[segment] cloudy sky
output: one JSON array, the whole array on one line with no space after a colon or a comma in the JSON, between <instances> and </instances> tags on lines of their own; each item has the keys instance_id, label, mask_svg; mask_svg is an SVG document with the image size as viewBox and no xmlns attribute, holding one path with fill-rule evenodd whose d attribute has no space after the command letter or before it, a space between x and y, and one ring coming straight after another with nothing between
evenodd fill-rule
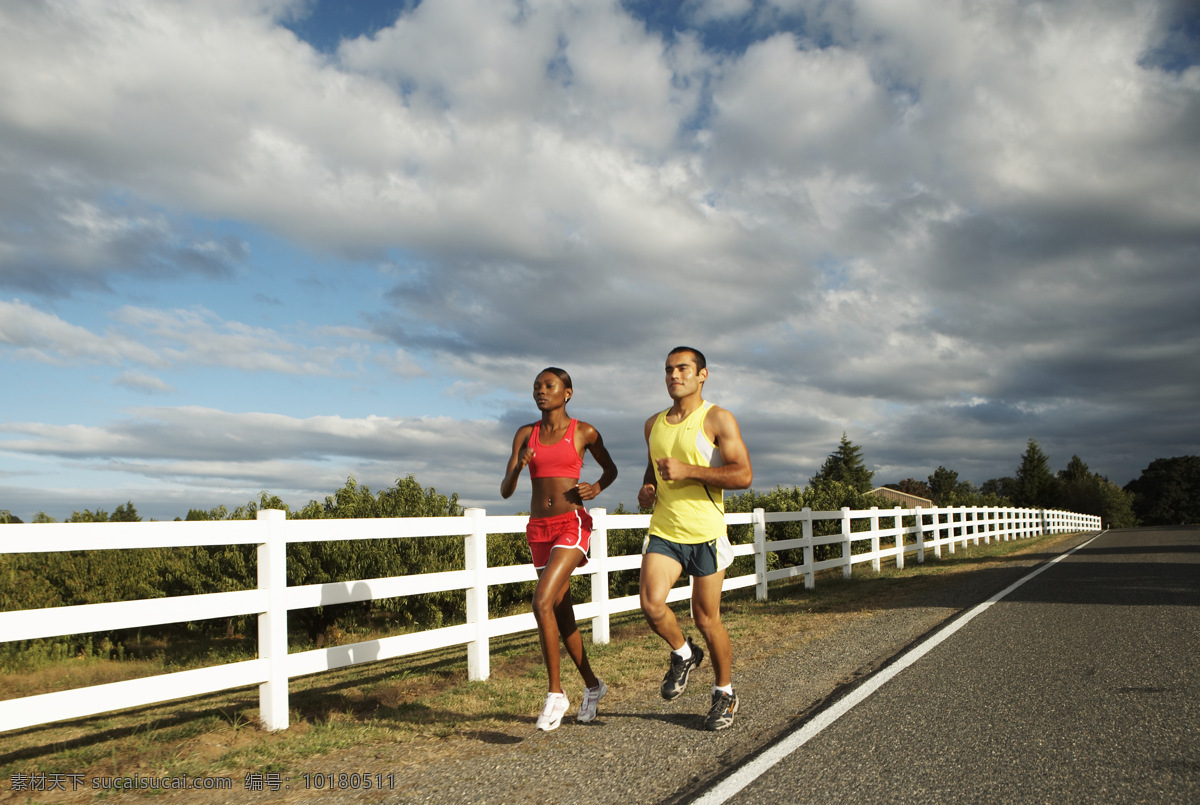
<instances>
[{"instance_id":1,"label":"cloudy sky","mask_svg":"<svg viewBox=\"0 0 1200 805\"><path fill-rule=\"evenodd\" d=\"M964 1L658 0L436 0L366 3L326 0L15 0L0 5L0 503L22 519L132 502L145 518L171 519L193 508L241 505L267 489L295 506L324 498L352 476L376 490L406 475L499 514L528 508L528 481L506 502L497 493L515 427L536 417L531 381L546 364L568 368L577 387L570 413L599 427L622 472L597 505L633 505L645 460L640 423L668 402L661 369L669 347L692 343L710 357L707 397L737 414L755 466L755 489L805 484L846 432L882 483L927 476L940 464L976 483L1013 473L1031 437L1061 470L1073 454L1121 485L1156 458L1200 453L1200 10L1189 0Z\"/></svg>"}]
</instances>

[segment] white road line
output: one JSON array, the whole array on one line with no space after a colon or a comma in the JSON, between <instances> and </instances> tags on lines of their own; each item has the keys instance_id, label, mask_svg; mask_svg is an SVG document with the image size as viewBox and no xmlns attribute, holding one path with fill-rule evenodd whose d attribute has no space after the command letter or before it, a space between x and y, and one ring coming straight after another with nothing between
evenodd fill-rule
<instances>
[{"instance_id":1,"label":"white road line","mask_svg":"<svg viewBox=\"0 0 1200 805\"><path fill-rule=\"evenodd\" d=\"M729 776L694 801L695 805L718 805L726 801L806 743L905 669L913 664L992 605L1047 569L1088 545L1100 536L1102 533L1041 566L957 619L893 664L874 675L846 696L802 726L799 730L777 743Z\"/></svg>"}]
</instances>

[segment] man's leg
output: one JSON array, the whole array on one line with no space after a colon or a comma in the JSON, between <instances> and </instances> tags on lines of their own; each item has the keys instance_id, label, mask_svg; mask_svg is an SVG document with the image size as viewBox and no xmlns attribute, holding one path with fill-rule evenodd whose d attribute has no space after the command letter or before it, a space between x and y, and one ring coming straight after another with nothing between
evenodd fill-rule
<instances>
[{"instance_id":1,"label":"man's leg","mask_svg":"<svg viewBox=\"0 0 1200 805\"><path fill-rule=\"evenodd\" d=\"M731 726L739 707L739 697L731 686L731 642L720 616L721 585L725 574L723 570L707 576L693 578L693 589L692 602L695 621L705 640L712 658L715 685L710 709L704 720L704 727L709 730L722 730Z\"/></svg>"},{"instance_id":2,"label":"man's leg","mask_svg":"<svg viewBox=\"0 0 1200 805\"><path fill-rule=\"evenodd\" d=\"M722 588L725 571L721 570L708 576L692 578L692 605L694 620L709 649L716 686L730 685L732 652L730 639L721 619L720 608Z\"/></svg>"},{"instance_id":3,"label":"man's leg","mask_svg":"<svg viewBox=\"0 0 1200 805\"><path fill-rule=\"evenodd\" d=\"M667 596L682 572L682 567L679 562L672 558L659 553L645 553L642 558L640 578L640 602L643 613L652 630L666 641L672 650L680 648L684 645L685 639L673 612L667 604Z\"/></svg>"}]
</instances>

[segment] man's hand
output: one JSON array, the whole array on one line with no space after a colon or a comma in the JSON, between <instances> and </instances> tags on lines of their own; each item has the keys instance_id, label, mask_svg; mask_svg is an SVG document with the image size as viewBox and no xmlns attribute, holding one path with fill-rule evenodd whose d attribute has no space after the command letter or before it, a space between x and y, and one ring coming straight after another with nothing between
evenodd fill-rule
<instances>
[{"instance_id":1,"label":"man's hand","mask_svg":"<svg viewBox=\"0 0 1200 805\"><path fill-rule=\"evenodd\" d=\"M638 493L638 501L639 507L644 509L653 507L656 499L656 485L647 483L642 486Z\"/></svg>"},{"instance_id":2,"label":"man's hand","mask_svg":"<svg viewBox=\"0 0 1200 805\"><path fill-rule=\"evenodd\" d=\"M689 471L693 466L672 457L665 457L657 460L658 475L664 480L677 481L687 480L690 476Z\"/></svg>"}]
</instances>

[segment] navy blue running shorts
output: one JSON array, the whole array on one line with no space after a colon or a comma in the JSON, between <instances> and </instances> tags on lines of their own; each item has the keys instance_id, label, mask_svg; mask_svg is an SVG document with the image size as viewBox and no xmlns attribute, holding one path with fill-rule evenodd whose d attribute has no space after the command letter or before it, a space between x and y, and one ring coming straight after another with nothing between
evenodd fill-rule
<instances>
[{"instance_id":1,"label":"navy blue running shorts","mask_svg":"<svg viewBox=\"0 0 1200 805\"><path fill-rule=\"evenodd\" d=\"M703 577L711 575L727 568L733 559L732 549L725 535L707 542L687 544L670 541L657 535L648 535L643 546L643 554L653 553L663 555L673 559L681 565L685 574L695 577Z\"/></svg>"}]
</instances>

